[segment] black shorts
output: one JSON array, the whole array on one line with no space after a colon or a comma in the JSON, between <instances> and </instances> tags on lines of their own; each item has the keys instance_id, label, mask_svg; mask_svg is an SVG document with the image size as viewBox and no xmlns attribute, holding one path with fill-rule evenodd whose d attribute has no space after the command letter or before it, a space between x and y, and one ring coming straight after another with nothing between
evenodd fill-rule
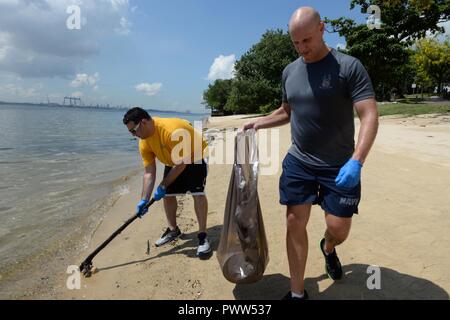
<instances>
[{"instance_id":1,"label":"black shorts","mask_svg":"<svg viewBox=\"0 0 450 320\"><path fill-rule=\"evenodd\" d=\"M283 172L280 178L279 189L280 187L280 203L284 205L319 204L324 211L338 217L343 217L348 218L357 213L361 195L361 183L355 187L350 189L344 188L340 188L336 186L335 179L339 172L341 167L334 167L318 168L310 166L302 162L292 155L288 153L283 162Z\"/></svg>"},{"instance_id":2,"label":"black shorts","mask_svg":"<svg viewBox=\"0 0 450 320\"><path fill-rule=\"evenodd\" d=\"M201 164L188 164L185 169L177 178L172 184L168 186L166 192L166 196L170 196L183 195L187 193L194 195L203 195L206 193L204 191L206 183L207 171L207 163L203 159ZM172 168L173 167L165 166L164 174L164 178L166 177Z\"/></svg>"}]
</instances>

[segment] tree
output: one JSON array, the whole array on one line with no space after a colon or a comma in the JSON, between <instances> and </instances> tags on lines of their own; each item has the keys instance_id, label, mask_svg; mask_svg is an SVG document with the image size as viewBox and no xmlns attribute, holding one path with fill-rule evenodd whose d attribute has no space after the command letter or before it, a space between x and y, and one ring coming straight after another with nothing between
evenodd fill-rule
<instances>
[{"instance_id":1,"label":"tree","mask_svg":"<svg viewBox=\"0 0 450 320\"><path fill-rule=\"evenodd\" d=\"M276 30L269 30L264 33L260 41L256 44L236 62L236 67L235 65L237 79L252 80L265 80L273 86L279 86L281 81L282 72L287 65L299 57L298 56L292 43L288 33L284 33L280 28Z\"/></svg>"},{"instance_id":2,"label":"tree","mask_svg":"<svg viewBox=\"0 0 450 320\"><path fill-rule=\"evenodd\" d=\"M261 110L261 107L270 105L270 109L274 110L275 101L273 97L278 94L278 87L273 87L267 79L255 80L238 79L233 82L232 87L225 109L236 114L237 113L257 113L267 111L265 110ZM278 96L278 101L281 99Z\"/></svg>"},{"instance_id":3,"label":"tree","mask_svg":"<svg viewBox=\"0 0 450 320\"><path fill-rule=\"evenodd\" d=\"M270 112L279 106L281 102L281 79L283 70L287 65L299 57L292 44L288 33L279 30L268 30L262 36L260 41L249 49L235 64L235 79L223 84L219 79L204 92L204 99L207 104L216 110L224 110L225 112L242 113Z\"/></svg>"},{"instance_id":4,"label":"tree","mask_svg":"<svg viewBox=\"0 0 450 320\"><path fill-rule=\"evenodd\" d=\"M298 55L291 41L289 34L280 29L275 30L269 30L264 33L260 41L256 44L235 63L236 79L241 82L233 83L232 98L227 106L236 110L253 110L250 112L269 112L277 108L281 102L281 84L282 72L287 65L297 59Z\"/></svg>"},{"instance_id":5,"label":"tree","mask_svg":"<svg viewBox=\"0 0 450 320\"><path fill-rule=\"evenodd\" d=\"M224 109L231 91L232 84L232 80L224 80L218 79L214 83L209 85L207 90L204 91L203 95L203 99L210 108L211 108L213 112L217 111L221 113L227 114L227 110Z\"/></svg>"},{"instance_id":6,"label":"tree","mask_svg":"<svg viewBox=\"0 0 450 320\"><path fill-rule=\"evenodd\" d=\"M380 7L382 24L381 29L389 36L397 40L397 42L403 42L408 45L412 45L416 39L420 39L425 37L427 32L434 34L444 31L443 27L438 26L437 24L448 20L450 15L450 2L447 0L352 0L350 4L350 9L353 10L357 5L361 7L361 12L366 14L370 5L376 5ZM339 32L341 36L351 35L353 29L357 26L353 20L341 17L335 20L326 19L327 22L331 22L334 31ZM371 31L378 31L376 29Z\"/></svg>"},{"instance_id":7,"label":"tree","mask_svg":"<svg viewBox=\"0 0 450 320\"><path fill-rule=\"evenodd\" d=\"M450 79L450 45L448 39L442 43L439 42L435 39L423 39L417 42L417 50L414 56L415 63L417 64L418 71L420 76L425 79L432 79L437 86L439 95L442 91L442 85Z\"/></svg>"},{"instance_id":8,"label":"tree","mask_svg":"<svg viewBox=\"0 0 450 320\"><path fill-rule=\"evenodd\" d=\"M411 69L408 65L409 57L408 49L416 39L424 38L427 32L433 34L444 30L436 24L448 20L450 9L449 0L352 0L350 4L351 11L357 6L361 6L361 12L366 13L369 5L378 5L381 10L381 29L370 30L366 25L357 25L353 20L342 17L334 20L324 19L332 28L331 32L337 32L346 38L347 46L347 53L360 59L368 71L372 79L378 99L387 99L390 89L395 88L401 93L404 87L404 81Z\"/></svg>"}]
</instances>

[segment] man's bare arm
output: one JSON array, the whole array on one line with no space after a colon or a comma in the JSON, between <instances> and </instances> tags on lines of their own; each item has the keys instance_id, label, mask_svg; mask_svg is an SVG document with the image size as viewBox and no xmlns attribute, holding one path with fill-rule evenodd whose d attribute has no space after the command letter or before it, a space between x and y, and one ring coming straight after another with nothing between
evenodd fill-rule
<instances>
[{"instance_id":1,"label":"man's bare arm","mask_svg":"<svg viewBox=\"0 0 450 320\"><path fill-rule=\"evenodd\" d=\"M155 183L156 173L156 162L155 160L152 164L144 168L143 184L142 189L142 194L141 199L143 199L150 200L152 191L154 187Z\"/></svg>"},{"instance_id":2,"label":"man's bare arm","mask_svg":"<svg viewBox=\"0 0 450 320\"><path fill-rule=\"evenodd\" d=\"M378 113L376 100L372 98L357 102L353 105L356 111L360 120L360 128L359 132L357 145L353 154L352 158L358 160L362 163L364 163L375 140L377 134L378 128Z\"/></svg>"},{"instance_id":3,"label":"man's bare arm","mask_svg":"<svg viewBox=\"0 0 450 320\"><path fill-rule=\"evenodd\" d=\"M246 130L252 128L256 130L260 129L269 128L280 126L286 124L290 122L291 109L289 103L283 103L280 108L277 109L269 115L263 117L251 122L244 125L243 129Z\"/></svg>"}]
</instances>

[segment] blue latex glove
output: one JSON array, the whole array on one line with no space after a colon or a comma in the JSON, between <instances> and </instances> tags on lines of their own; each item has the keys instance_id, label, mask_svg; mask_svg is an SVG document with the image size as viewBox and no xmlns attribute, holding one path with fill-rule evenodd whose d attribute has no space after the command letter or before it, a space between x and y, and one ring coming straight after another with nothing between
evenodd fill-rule
<instances>
[{"instance_id":1,"label":"blue latex glove","mask_svg":"<svg viewBox=\"0 0 450 320\"><path fill-rule=\"evenodd\" d=\"M148 207L145 206L150 202L148 200L144 199L142 199L138 204L136 208L136 215L140 218L148 212Z\"/></svg>"},{"instance_id":2,"label":"blue latex glove","mask_svg":"<svg viewBox=\"0 0 450 320\"><path fill-rule=\"evenodd\" d=\"M338 175L335 180L337 187L348 188L350 189L355 187L359 184L360 180L361 172L362 165L360 161L354 159L350 159L340 170Z\"/></svg>"},{"instance_id":3,"label":"blue latex glove","mask_svg":"<svg viewBox=\"0 0 450 320\"><path fill-rule=\"evenodd\" d=\"M166 191L166 189L160 185L160 186L157 187L157 189L154 194L153 199L156 201L158 201L165 197Z\"/></svg>"}]
</instances>

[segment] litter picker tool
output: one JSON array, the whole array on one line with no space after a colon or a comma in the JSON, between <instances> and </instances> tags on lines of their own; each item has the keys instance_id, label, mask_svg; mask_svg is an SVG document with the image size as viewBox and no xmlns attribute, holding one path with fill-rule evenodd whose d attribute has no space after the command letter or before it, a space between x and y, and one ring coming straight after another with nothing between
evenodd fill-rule
<instances>
[{"instance_id":1,"label":"litter picker tool","mask_svg":"<svg viewBox=\"0 0 450 320\"><path fill-rule=\"evenodd\" d=\"M118 235L139 216L135 214L129 219L119 228L105 241L99 246L80 264L79 268L82 273L85 277L89 277L91 276L93 272L93 268L92 261L95 256L102 250ZM146 205L146 208L148 208L156 201L152 198L150 202Z\"/></svg>"}]
</instances>

